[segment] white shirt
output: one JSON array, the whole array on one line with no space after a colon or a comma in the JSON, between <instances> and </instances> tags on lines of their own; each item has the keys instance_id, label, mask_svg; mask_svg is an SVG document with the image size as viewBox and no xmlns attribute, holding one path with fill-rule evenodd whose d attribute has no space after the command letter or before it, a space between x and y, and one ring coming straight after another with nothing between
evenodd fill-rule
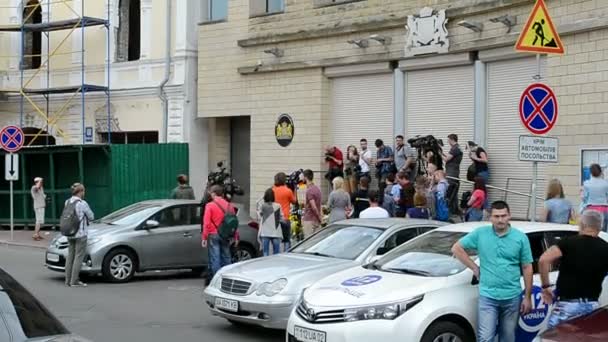
<instances>
[{"instance_id":1,"label":"white shirt","mask_svg":"<svg viewBox=\"0 0 608 342\"><path fill-rule=\"evenodd\" d=\"M370 150L369 149L361 153L361 157L359 159L359 164L361 168L361 172L364 173L370 172L370 168L369 164L365 161L365 159L369 159L371 162L372 155Z\"/></svg>"},{"instance_id":2,"label":"white shirt","mask_svg":"<svg viewBox=\"0 0 608 342\"><path fill-rule=\"evenodd\" d=\"M360 213L359 218L367 219L382 218L390 218L389 214L384 208L380 207L368 207L370 208L364 210Z\"/></svg>"}]
</instances>

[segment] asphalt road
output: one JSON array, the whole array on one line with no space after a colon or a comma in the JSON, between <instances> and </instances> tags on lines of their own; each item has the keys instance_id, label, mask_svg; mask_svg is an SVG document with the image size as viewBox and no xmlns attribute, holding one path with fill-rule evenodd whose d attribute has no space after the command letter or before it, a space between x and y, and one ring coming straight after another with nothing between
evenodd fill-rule
<instances>
[{"instance_id":1,"label":"asphalt road","mask_svg":"<svg viewBox=\"0 0 608 342\"><path fill-rule=\"evenodd\" d=\"M47 270L43 266L44 250L22 247L14 247L0 246L0 266L27 288L43 303L73 332L96 342L168 342L206 342L257 341L272 342L285 341L284 332L251 328L236 328L226 321L210 315L202 299L203 280L194 278L186 274L171 272L138 276L133 282L126 284L109 284L95 278L87 280L89 286L85 288L69 288L64 286L62 274Z\"/></svg>"}]
</instances>

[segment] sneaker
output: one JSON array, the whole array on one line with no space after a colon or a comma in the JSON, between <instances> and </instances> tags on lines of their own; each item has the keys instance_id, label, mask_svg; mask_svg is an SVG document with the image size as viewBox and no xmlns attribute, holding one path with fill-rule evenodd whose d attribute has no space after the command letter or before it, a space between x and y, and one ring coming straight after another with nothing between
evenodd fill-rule
<instances>
[{"instance_id":1,"label":"sneaker","mask_svg":"<svg viewBox=\"0 0 608 342\"><path fill-rule=\"evenodd\" d=\"M82 282L83 281L78 281L77 283L69 285L71 286L69 287L87 287L87 284Z\"/></svg>"}]
</instances>

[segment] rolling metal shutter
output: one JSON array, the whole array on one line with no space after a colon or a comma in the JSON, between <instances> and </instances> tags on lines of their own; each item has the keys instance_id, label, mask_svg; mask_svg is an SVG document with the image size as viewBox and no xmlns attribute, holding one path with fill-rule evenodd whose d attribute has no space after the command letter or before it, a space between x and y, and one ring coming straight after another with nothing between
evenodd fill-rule
<instances>
[{"instance_id":1,"label":"rolling metal shutter","mask_svg":"<svg viewBox=\"0 0 608 342\"><path fill-rule=\"evenodd\" d=\"M443 140L445 148L449 150L449 146L447 142L447 135L453 133L458 135L460 146L463 152L467 141L473 139L474 131L474 69L471 65L406 72L407 83L406 88L406 124L407 140L417 135L431 135ZM470 159L465 155L461 164L461 178L466 178L466 170L470 163Z\"/></svg>"},{"instance_id":2,"label":"rolling metal shutter","mask_svg":"<svg viewBox=\"0 0 608 342\"><path fill-rule=\"evenodd\" d=\"M519 162L518 157L519 135L532 135L523 126L519 117L518 107L521 94L528 85L533 82L532 76L536 74L537 65L535 58L522 58L512 60L492 62L487 64L488 93L487 94L488 116L487 149L489 161L490 184L495 186L528 194L531 192L532 162ZM506 198L511 207L513 218L526 219L529 211L529 197L512 194L507 194ZM505 192L493 190L490 193L490 200L505 199ZM537 195L543 197L547 183L547 179L539 181ZM538 174L540 178L546 177L546 164L539 163ZM537 200L537 213L540 213L543 204L541 200ZM547 60L541 58L543 71Z\"/></svg>"},{"instance_id":3,"label":"rolling metal shutter","mask_svg":"<svg viewBox=\"0 0 608 342\"><path fill-rule=\"evenodd\" d=\"M360 138L366 138L374 158L376 150L374 144L375 139L382 139L388 147L393 145L393 78L391 73L378 74L346 77L332 78L331 88L332 104L331 113L332 129L332 143L343 151L345 158L348 145L355 145L360 151ZM372 168L372 178L374 178L374 172Z\"/></svg>"}]
</instances>

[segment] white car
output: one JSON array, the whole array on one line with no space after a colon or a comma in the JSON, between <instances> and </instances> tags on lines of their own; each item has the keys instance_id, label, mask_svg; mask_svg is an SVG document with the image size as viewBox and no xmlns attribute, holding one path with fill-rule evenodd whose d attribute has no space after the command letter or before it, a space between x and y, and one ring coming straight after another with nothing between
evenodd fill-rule
<instances>
[{"instance_id":1,"label":"white car","mask_svg":"<svg viewBox=\"0 0 608 342\"><path fill-rule=\"evenodd\" d=\"M375 262L343 271L322 279L304 291L296 309L292 312L288 324L286 341L291 342L353 342L384 341L461 342L474 341L477 321L478 286L473 279L473 273L451 255L451 246L469 232L488 223L477 222L450 225L436 229L406 243L387 254ZM546 326L550 307L542 301L537 262L544 251L561 239L578 233L578 227L545 223L513 222L513 226L525 232L530 240L534 263L533 307L531 312L520 319L517 334L517 341L531 341ZM600 301L604 304L608 303L608 277ZM555 283L558 271L550 273L551 281ZM608 242L608 235L601 232L601 237Z\"/></svg>"}]
</instances>

